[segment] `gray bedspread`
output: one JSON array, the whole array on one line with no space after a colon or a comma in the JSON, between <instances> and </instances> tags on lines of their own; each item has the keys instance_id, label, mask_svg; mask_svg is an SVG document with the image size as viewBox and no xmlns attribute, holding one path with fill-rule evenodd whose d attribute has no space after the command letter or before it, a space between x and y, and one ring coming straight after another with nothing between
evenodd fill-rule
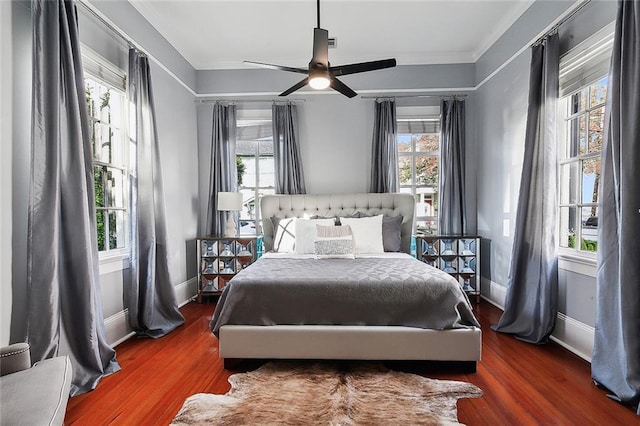
<instances>
[{"instance_id":1,"label":"gray bedspread","mask_svg":"<svg viewBox=\"0 0 640 426\"><path fill-rule=\"evenodd\" d=\"M232 324L255 325L275 325L279 324L298 325L360 325L405 326L439 330L479 326L466 295L452 276L415 259L408 256L399 258L315 259L279 258L261 258L233 278L225 287L215 310L210 327L216 336L223 325Z\"/></svg>"}]
</instances>

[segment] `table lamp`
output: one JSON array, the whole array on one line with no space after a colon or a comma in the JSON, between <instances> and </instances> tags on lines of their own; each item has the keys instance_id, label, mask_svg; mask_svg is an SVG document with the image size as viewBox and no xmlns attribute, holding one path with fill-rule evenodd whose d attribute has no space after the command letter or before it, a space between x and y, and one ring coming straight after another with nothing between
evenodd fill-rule
<instances>
[{"instance_id":1,"label":"table lamp","mask_svg":"<svg viewBox=\"0 0 640 426\"><path fill-rule=\"evenodd\" d=\"M233 217L233 211L241 211L243 198L241 193L231 192L218 192L218 196L217 211L227 211L227 218L224 233L224 237L236 237L236 224Z\"/></svg>"}]
</instances>

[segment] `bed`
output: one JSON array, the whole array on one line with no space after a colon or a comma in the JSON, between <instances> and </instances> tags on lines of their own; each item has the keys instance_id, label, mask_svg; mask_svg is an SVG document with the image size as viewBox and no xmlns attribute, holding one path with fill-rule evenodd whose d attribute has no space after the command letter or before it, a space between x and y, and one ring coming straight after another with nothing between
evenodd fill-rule
<instances>
[{"instance_id":1,"label":"bed","mask_svg":"<svg viewBox=\"0 0 640 426\"><path fill-rule=\"evenodd\" d=\"M219 355L228 366L240 359L336 359L449 361L458 363L467 371L474 371L481 356L481 331L468 299L455 280L447 274L409 256L414 217L414 197L408 194L361 194L267 195L261 199L265 255L233 278L224 289L209 327L219 339ZM385 220L394 223L393 228L383 227L385 250L388 242L388 229L399 230L399 237L390 244L394 251L381 253L376 247L373 254L356 251L356 256L317 258L322 256L302 250L302 229L333 229L335 217L348 218L355 241L363 242L361 224ZM282 224L296 223L298 234L296 254L283 248L283 237L288 231ZM303 225L314 228L297 228Z\"/></svg>"}]
</instances>

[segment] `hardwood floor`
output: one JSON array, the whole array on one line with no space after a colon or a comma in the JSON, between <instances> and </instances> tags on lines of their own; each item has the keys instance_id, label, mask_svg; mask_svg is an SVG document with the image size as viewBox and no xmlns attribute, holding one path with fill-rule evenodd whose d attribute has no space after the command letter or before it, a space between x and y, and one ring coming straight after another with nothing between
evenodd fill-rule
<instances>
[{"instance_id":1,"label":"hardwood floor","mask_svg":"<svg viewBox=\"0 0 640 426\"><path fill-rule=\"evenodd\" d=\"M606 398L606 392L592 385L588 363L554 343L539 346L523 343L510 336L493 332L489 327L498 321L501 311L484 301L474 307L483 329L483 355L476 374L467 374L422 364L389 364L393 367L435 378L468 381L482 388L485 396L477 399L461 399L458 404L458 420L468 425L624 425L640 424L640 419L631 409ZM215 305L191 303L182 308L186 321L184 326L162 339L130 339L116 348L121 371L103 379L93 392L70 399L66 414L65 425L164 425L169 424L187 397L195 393L210 393L223 394L230 388L227 379L232 372L224 370L218 355L217 341L207 328Z\"/></svg>"}]
</instances>

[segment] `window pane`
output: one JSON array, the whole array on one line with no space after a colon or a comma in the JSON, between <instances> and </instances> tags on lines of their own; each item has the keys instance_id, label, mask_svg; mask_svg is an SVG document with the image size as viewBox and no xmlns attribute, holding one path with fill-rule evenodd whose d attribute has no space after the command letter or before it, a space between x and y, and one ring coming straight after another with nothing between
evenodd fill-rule
<instances>
[{"instance_id":1,"label":"window pane","mask_svg":"<svg viewBox=\"0 0 640 426\"><path fill-rule=\"evenodd\" d=\"M98 97L97 104L98 110L96 116L100 121L106 124L111 123L111 108L110 104L111 94L111 90L102 85L98 85Z\"/></svg>"},{"instance_id":2,"label":"window pane","mask_svg":"<svg viewBox=\"0 0 640 426\"><path fill-rule=\"evenodd\" d=\"M240 222L239 227L239 231L240 235L256 235L256 227L255 220L249 220L241 219Z\"/></svg>"},{"instance_id":3,"label":"window pane","mask_svg":"<svg viewBox=\"0 0 640 426\"><path fill-rule=\"evenodd\" d=\"M578 182L578 162L572 162L561 166L560 171L560 204L574 204L577 202Z\"/></svg>"},{"instance_id":4,"label":"window pane","mask_svg":"<svg viewBox=\"0 0 640 426\"><path fill-rule=\"evenodd\" d=\"M412 161L412 157L408 156L404 156L400 155L398 159L399 175L400 185L410 185L413 183L412 174L412 166L411 168Z\"/></svg>"},{"instance_id":5,"label":"window pane","mask_svg":"<svg viewBox=\"0 0 640 426\"><path fill-rule=\"evenodd\" d=\"M586 151L586 116L582 115L569 121L568 126L569 137L568 144L568 157L574 157L580 154L584 154Z\"/></svg>"},{"instance_id":6,"label":"window pane","mask_svg":"<svg viewBox=\"0 0 640 426\"><path fill-rule=\"evenodd\" d=\"M438 194L437 188L425 188L418 187L416 190L416 217L425 216L437 216Z\"/></svg>"},{"instance_id":7,"label":"window pane","mask_svg":"<svg viewBox=\"0 0 640 426\"><path fill-rule=\"evenodd\" d=\"M109 202L108 207L125 208L125 190L124 186L125 178L123 171L115 168L108 168L107 176L108 202Z\"/></svg>"},{"instance_id":8,"label":"window pane","mask_svg":"<svg viewBox=\"0 0 640 426\"><path fill-rule=\"evenodd\" d=\"M103 252L106 248L106 230L105 215L105 211L101 210L97 210L96 213L97 230L98 250Z\"/></svg>"},{"instance_id":9,"label":"window pane","mask_svg":"<svg viewBox=\"0 0 640 426\"><path fill-rule=\"evenodd\" d=\"M591 107L604 103L606 100L608 80L608 76L601 79L597 82L590 86L589 90L590 96L589 101L589 107Z\"/></svg>"},{"instance_id":10,"label":"window pane","mask_svg":"<svg viewBox=\"0 0 640 426\"><path fill-rule=\"evenodd\" d=\"M257 185L260 187L275 187L274 156L260 156L259 159L259 173Z\"/></svg>"},{"instance_id":11,"label":"window pane","mask_svg":"<svg viewBox=\"0 0 640 426\"><path fill-rule=\"evenodd\" d=\"M574 207L561 207L559 210L560 218L559 216L560 226L560 241L559 243L561 247L576 248L576 237L575 233L577 228L576 225L577 209Z\"/></svg>"},{"instance_id":12,"label":"window pane","mask_svg":"<svg viewBox=\"0 0 640 426\"><path fill-rule=\"evenodd\" d=\"M584 154L587 149L587 119L583 114L579 117L569 120L569 142L567 155L570 157L574 157L580 154Z\"/></svg>"},{"instance_id":13,"label":"window pane","mask_svg":"<svg viewBox=\"0 0 640 426\"><path fill-rule=\"evenodd\" d=\"M240 213L240 220L256 220L256 210L255 189L251 188L244 188L239 191L243 197L243 207Z\"/></svg>"},{"instance_id":14,"label":"window pane","mask_svg":"<svg viewBox=\"0 0 640 426\"><path fill-rule=\"evenodd\" d=\"M97 207L106 207L106 201L105 180L107 172L106 166L94 166L94 191L95 203Z\"/></svg>"},{"instance_id":15,"label":"window pane","mask_svg":"<svg viewBox=\"0 0 640 426\"><path fill-rule=\"evenodd\" d=\"M438 156L428 156L424 155L422 156L416 156L416 184L425 185L437 185L438 179Z\"/></svg>"},{"instance_id":16,"label":"window pane","mask_svg":"<svg viewBox=\"0 0 640 426\"><path fill-rule=\"evenodd\" d=\"M433 235L437 234L437 221L433 220L417 220L416 223L416 233L423 235Z\"/></svg>"},{"instance_id":17,"label":"window pane","mask_svg":"<svg viewBox=\"0 0 640 426\"><path fill-rule=\"evenodd\" d=\"M415 144L417 152L439 152L439 134L431 133L429 134L424 134L414 135L416 140Z\"/></svg>"},{"instance_id":18,"label":"window pane","mask_svg":"<svg viewBox=\"0 0 640 426\"><path fill-rule=\"evenodd\" d=\"M397 136L398 152L410 152L412 148L411 147L411 135L409 134L400 134Z\"/></svg>"},{"instance_id":19,"label":"window pane","mask_svg":"<svg viewBox=\"0 0 640 426\"><path fill-rule=\"evenodd\" d=\"M125 247L125 240L124 211L112 211L108 213L109 221L109 249L114 249L121 248Z\"/></svg>"},{"instance_id":20,"label":"window pane","mask_svg":"<svg viewBox=\"0 0 640 426\"><path fill-rule=\"evenodd\" d=\"M600 152L602 149L602 145L604 126L604 107L600 107L590 112L589 117L589 136L588 151L589 153Z\"/></svg>"},{"instance_id":21,"label":"window pane","mask_svg":"<svg viewBox=\"0 0 640 426\"><path fill-rule=\"evenodd\" d=\"M597 203L598 199L598 190L600 174L600 158L593 158L595 159L584 160L582 163L582 203Z\"/></svg>"},{"instance_id":22,"label":"window pane","mask_svg":"<svg viewBox=\"0 0 640 426\"><path fill-rule=\"evenodd\" d=\"M595 252L597 249L598 217L597 206L587 207L582 208L582 228L581 232L582 240L580 249L586 251Z\"/></svg>"},{"instance_id":23,"label":"window pane","mask_svg":"<svg viewBox=\"0 0 640 426\"><path fill-rule=\"evenodd\" d=\"M97 122L93 122L90 130L91 134L92 146L93 144L94 159L106 163L112 163L113 159L112 152L112 143L115 139L110 127L107 125Z\"/></svg>"},{"instance_id":24,"label":"window pane","mask_svg":"<svg viewBox=\"0 0 640 426\"><path fill-rule=\"evenodd\" d=\"M568 115L572 115L582 111L585 111L586 107L586 96L587 90L585 88L571 96L569 104L570 110Z\"/></svg>"},{"instance_id":25,"label":"window pane","mask_svg":"<svg viewBox=\"0 0 640 426\"><path fill-rule=\"evenodd\" d=\"M96 104L96 100L93 95L97 92L96 84L91 80L85 78L85 94L87 105L88 118L92 118L96 117L97 109Z\"/></svg>"}]
</instances>

